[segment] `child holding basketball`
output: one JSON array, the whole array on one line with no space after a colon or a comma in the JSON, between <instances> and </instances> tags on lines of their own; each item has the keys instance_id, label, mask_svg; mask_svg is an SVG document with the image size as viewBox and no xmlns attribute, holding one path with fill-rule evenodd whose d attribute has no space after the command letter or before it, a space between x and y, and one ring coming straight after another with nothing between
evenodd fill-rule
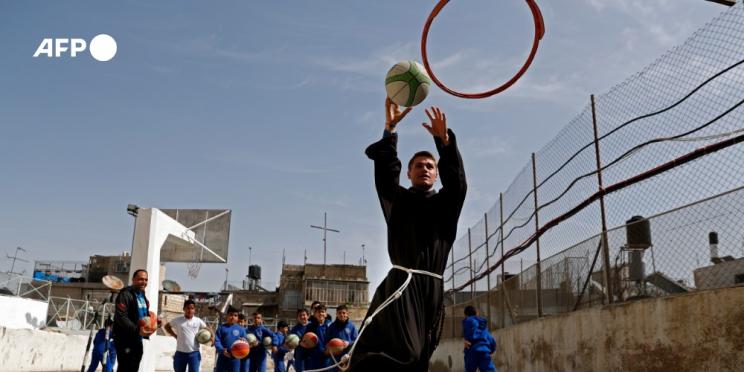
<instances>
[{"instance_id":1,"label":"child holding basketball","mask_svg":"<svg viewBox=\"0 0 744 372\"><path fill-rule=\"evenodd\" d=\"M261 312L255 312L253 315L253 324L247 327L246 332L254 335L258 341L258 345L254 346L251 346L251 352L248 357L249 361L248 372L266 372L266 359L267 351L266 346L270 347L273 341L273 333L263 325L263 320ZM268 337L272 341L267 345L264 340Z\"/></svg>"},{"instance_id":2,"label":"child holding basketball","mask_svg":"<svg viewBox=\"0 0 744 372\"><path fill-rule=\"evenodd\" d=\"M246 338L246 334L245 329L238 324L238 310L230 306L227 311L226 323L219 326L216 332L215 339L215 347L218 353L216 372L240 372L240 359L234 358L230 352L230 348L235 341Z\"/></svg>"},{"instance_id":3,"label":"child holding basketball","mask_svg":"<svg viewBox=\"0 0 744 372\"><path fill-rule=\"evenodd\" d=\"M297 318L297 323L291 328L290 333L297 335L300 339L304 336L306 329L309 324L309 314L306 308L301 308L297 310L296 316ZM304 372L304 363L305 355L302 347L297 347L293 353L292 358L288 364L292 366L296 372Z\"/></svg>"},{"instance_id":4,"label":"child holding basketball","mask_svg":"<svg viewBox=\"0 0 744 372\"><path fill-rule=\"evenodd\" d=\"M167 323L164 328L170 334L177 340L177 346L173 361L173 367L175 372L186 372L187 365L189 372L199 372L201 357L199 350L199 345L196 341L196 335L199 330L207 327L206 323L201 319L195 315L195 302L189 299L185 301L183 307L184 315L176 318Z\"/></svg>"},{"instance_id":5,"label":"child holding basketball","mask_svg":"<svg viewBox=\"0 0 744 372\"><path fill-rule=\"evenodd\" d=\"M289 329L288 325L286 321L280 320L277 325L277 330L274 334L272 349L272 358L274 362L275 368L275 372L286 372L287 368L284 361L285 355L289 352L289 348L285 344L286 337Z\"/></svg>"},{"instance_id":6,"label":"child holding basketball","mask_svg":"<svg viewBox=\"0 0 744 372\"><path fill-rule=\"evenodd\" d=\"M336 308L336 320L328 326L325 334L324 339L327 342L335 338L339 339L345 342L347 348L356 341L358 334L357 330L353 323L349 319L348 305L342 304ZM345 352L334 356L335 360L338 361L347 353ZM339 369L331 369L333 371Z\"/></svg>"},{"instance_id":7,"label":"child holding basketball","mask_svg":"<svg viewBox=\"0 0 744 372\"><path fill-rule=\"evenodd\" d=\"M316 335L317 339L316 345L309 347L302 346L302 342L300 345L303 349L303 353L307 356L304 362L304 370L325 368L331 365L330 358L329 356L325 354L325 344L326 340L324 338L328 325L326 322L326 306L323 304L319 304L314 307L313 317L310 320L306 330L305 334L312 333Z\"/></svg>"}]
</instances>

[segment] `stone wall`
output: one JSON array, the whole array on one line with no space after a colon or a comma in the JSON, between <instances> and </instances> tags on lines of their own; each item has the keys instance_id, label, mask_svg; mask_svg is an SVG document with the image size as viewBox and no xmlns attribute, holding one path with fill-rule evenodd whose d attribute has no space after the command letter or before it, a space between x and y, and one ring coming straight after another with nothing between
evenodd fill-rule
<instances>
[{"instance_id":1,"label":"stone wall","mask_svg":"<svg viewBox=\"0 0 744 372\"><path fill-rule=\"evenodd\" d=\"M624 372L699 371L740 371L744 365L744 286L735 287L598 307L527 322L494 332L498 345L494 360L499 371L620 371ZM462 339L444 339L431 360L431 371L463 371Z\"/></svg>"}]
</instances>

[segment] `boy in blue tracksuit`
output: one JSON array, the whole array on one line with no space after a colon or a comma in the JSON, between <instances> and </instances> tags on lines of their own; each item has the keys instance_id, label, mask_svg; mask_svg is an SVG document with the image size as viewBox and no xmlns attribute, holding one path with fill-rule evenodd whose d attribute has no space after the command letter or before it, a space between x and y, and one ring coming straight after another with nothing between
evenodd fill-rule
<instances>
[{"instance_id":1,"label":"boy in blue tracksuit","mask_svg":"<svg viewBox=\"0 0 744 372\"><path fill-rule=\"evenodd\" d=\"M347 349L342 354L332 356L334 357L337 363L346 354L349 346L354 343L358 336L357 330L353 323L349 319L348 307L343 304L336 308L336 320L328 326L324 338L325 342L329 342L331 339L336 338L340 339L346 342ZM339 370L336 368L332 370Z\"/></svg>"},{"instance_id":2,"label":"boy in blue tracksuit","mask_svg":"<svg viewBox=\"0 0 744 372\"><path fill-rule=\"evenodd\" d=\"M495 372L496 370L491 358L491 354L496 351L496 344L495 340L490 333L487 326L488 322L485 318L477 316L477 312L473 306L467 306L464 311L466 317L462 322L464 343L465 345L464 354L465 368L466 372L474 372L478 370L482 372Z\"/></svg>"},{"instance_id":3,"label":"boy in blue tracksuit","mask_svg":"<svg viewBox=\"0 0 744 372\"><path fill-rule=\"evenodd\" d=\"M286 345L284 345L288 331L288 324L284 320L278 322L277 326L277 330L274 334L272 349L272 358L274 362L274 372L286 372L287 370L284 359L289 350Z\"/></svg>"},{"instance_id":4,"label":"boy in blue tracksuit","mask_svg":"<svg viewBox=\"0 0 744 372\"><path fill-rule=\"evenodd\" d=\"M240 360L240 372L248 372L249 366L249 358L245 358ZM247 329L247 320L246 316L242 313L238 313L238 324L245 329L246 327ZM249 347L253 348L253 344ZM246 336L247 338L247 333Z\"/></svg>"},{"instance_id":5,"label":"boy in blue tracksuit","mask_svg":"<svg viewBox=\"0 0 744 372\"><path fill-rule=\"evenodd\" d=\"M248 357L249 361L248 372L266 372L266 363L267 349L263 339L267 337L273 340L273 333L263 325L262 313L256 312L253 315L253 324L247 327L246 332L254 335L258 341L258 345L254 346L251 346L251 350Z\"/></svg>"},{"instance_id":6,"label":"boy in blue tracksuit","mask_svg":"<svg viewBox=\"0 0 744 372\"><path fill-rule=\"evenodd\" d=\"M110 333L114 322L110 319L105 320L104 327L97 332L93 342L94 348L93 348L91 360L88 372L93 372L97 369L99 362L105 366L104 372L112 372L116 359L116 351L113 342L113 338ZM106 332L109 331L108 346L108 354L104 362L104 355L106 351Z\"/></svg>"},{"instance_id":7,"label":"boy in blue tracksuit","mask_svg":"<svg viewBox=\"0 0 744 372\"><path fill-rule=\"evenodd\" d=\"M230 348L233 343L239 339L246 339L246 334L245 329L238 324L238 310L234 308L230 307L227 312L227 317L226 322L218 327L215 336L215 347L218 354L216 372L240 372L240 360L233 357L230 352Z\"/></svg>"},{"instance_id":8,"label":"boy in blue tracksuit","mask_svg":"<svg viewBox=\"0 0 744 372\"><path fill-rule=\"evenodd\" d=\"M289 333L297 335L300 340L303 336L309 323L309 314L307 310L303 308L297 310L296 317L297 315L297 323L291 329ZM301 347L297 347L294 351L293 355L293 359L288 363L288 367L291 365L296 372L304 372L304 356L303 351Z\"/></svg>"},{"instance_id":9,"label":"boy in blue tracksuit","mask_svg":"<svg viewBox=\"0 0 744 372\"><path fill-rule=\"evenodd\" d=\"M304 361L304 370L325 368L331 365L331 359L325 352L325 345L327 341L324 337L329 324L326 319L326 306L322 304L315 305L313 317L310 320L305 333L312 332L317 336L318 341L316 346L312 348L302 348L306 357Z\"/></svg>"}]
</instances>

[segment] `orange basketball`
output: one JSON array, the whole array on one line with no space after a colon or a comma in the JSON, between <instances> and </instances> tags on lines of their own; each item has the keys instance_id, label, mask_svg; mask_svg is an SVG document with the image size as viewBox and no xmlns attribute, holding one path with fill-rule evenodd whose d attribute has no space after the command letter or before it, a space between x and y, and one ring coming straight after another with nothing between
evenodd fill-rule
<instances>
[{"instance_id":1,"label":"orange basketball","mask_svg":"<svg viewBox=\"0 0 744 372\"><path fill-rule=\"evenodd\" d=\"M149 313L149 317L140 319L139 322L139 327L149 333L153 332L157 330L158 322L157 316L153 313L155 312L150 311Z\"/></svg>"},{"instance_id":2,"label":"orange basketball","mask_svg":"<svg viewBox=\"0 0 744 372\"><path fill-rule=\"evenodd\" d=\"M306 332L303 336L300 345L304 348L310 349L315 347L316 346L318 342L318 338L316 334L312 332Z\"/></svg>"},{"instance_id":3,"label":"orange basketball","mask_svg":"<svg viewBox=\"0 0 744 372\"><path fill-rule=\"evenodd\" d=\"M232 356L238 359L243 359L248 356L250 351L250 346L245 340L239 339L232 344L230 348L230 352Z\"/></svg>"},{"instance_id":4,"label":"orange basketball","mask_svg":"<svg viewBox=\"0 0 744 372\"><path fill-rule=\"evenodd\" d=\"M338 338L333 338L327 343L326 347L329 353L334 355L338 355L341 354L346 347L347 345L346 341L342 340Z\"/></svg>"}]
</instances>

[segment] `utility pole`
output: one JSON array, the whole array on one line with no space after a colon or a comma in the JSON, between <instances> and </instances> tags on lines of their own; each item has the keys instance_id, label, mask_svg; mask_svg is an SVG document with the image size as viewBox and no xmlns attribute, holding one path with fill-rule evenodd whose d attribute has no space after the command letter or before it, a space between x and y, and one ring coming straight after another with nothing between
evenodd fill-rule
<instances>
[{"instance_id":1,"label":"utility pole","mask_svg":"<svg viewBox=\"0 0 744 372\"><path fill-rule=\"evenodd\" d=\"M309 227L314 228L323 230L323 237L324 259L323 264L326 265L327 261L326 259L327 255L327 231L328 231L339 233L341 232L338 230L332 229L327 227L327 214L328 213L324 212L324 222L323 227L312 225Z\"/></svg>"},{"instance_id":2,"label":"utility pole","mask_svg":"<svg viewBox=\"0 0 744 372\"><path fill-rule=\"evenodd\" d=\"M29 261L24 259L18 258L17 255L18 255L18 251L27 252L26 250L20 247L17 247L13 256L12 257L6 253L6 257L13 260L12 263L11 270L7 273L14 274L18 274L14 272L15 261L16 262L17 261L28 263Z\"/></svg>"}]
</instances>

